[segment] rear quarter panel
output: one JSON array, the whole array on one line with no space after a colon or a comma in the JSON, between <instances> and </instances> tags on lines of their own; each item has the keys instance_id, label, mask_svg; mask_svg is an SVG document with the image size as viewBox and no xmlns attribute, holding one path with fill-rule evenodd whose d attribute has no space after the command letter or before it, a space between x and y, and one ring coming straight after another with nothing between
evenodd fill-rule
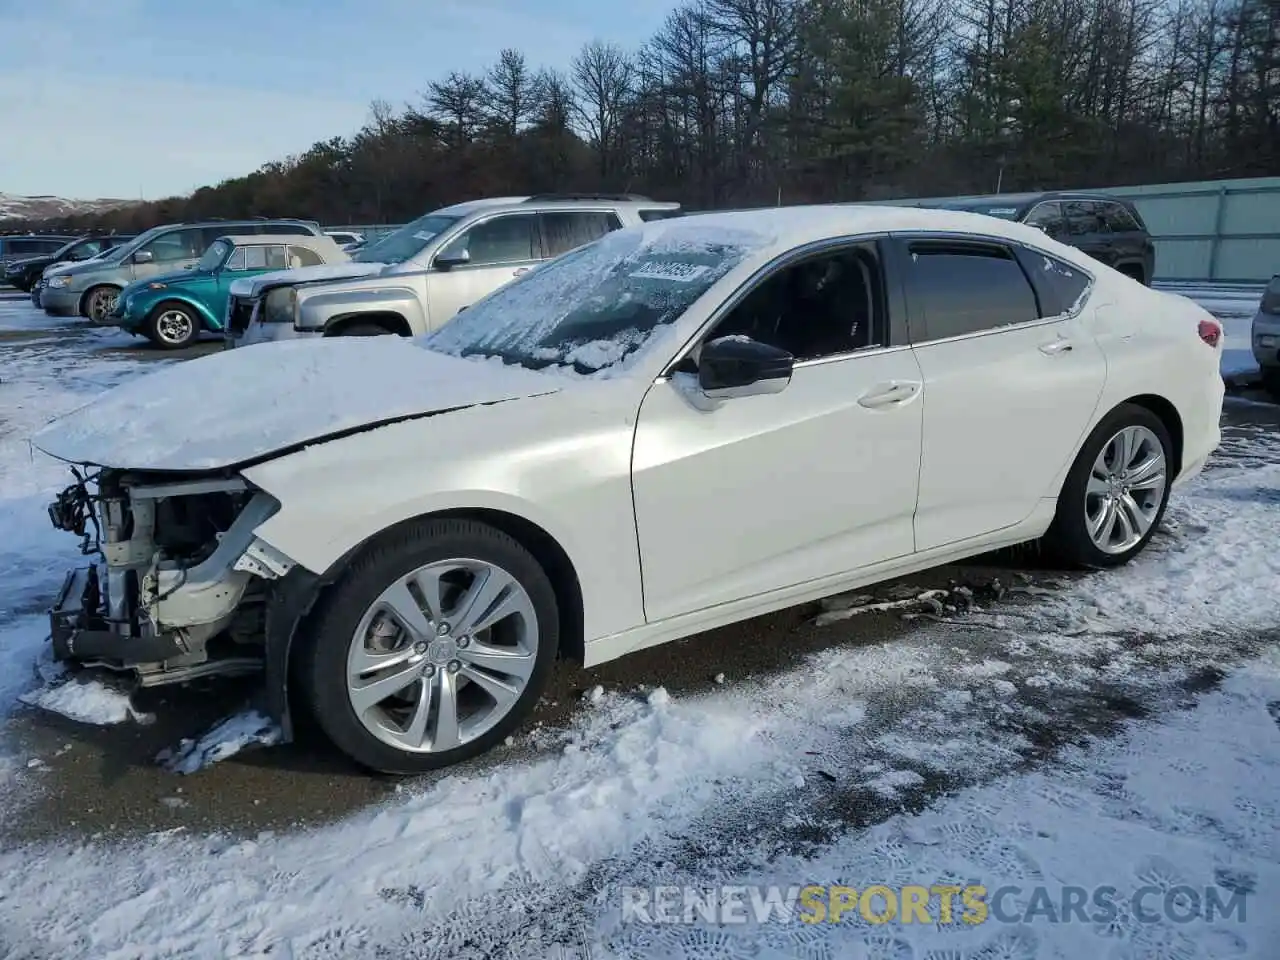
<instances>
[{"instance_id":1,"label":"rear quarter panel","mask_svg":"<svg viewBox=\"0 0 1280 960\"><path fill-rule=\"evenodd\" d=\"M1141 396L1155 396L1170 401L1181 420L1184 440L1180 479L1197 470L1220 441L1220 422L1225 387L1221 374L1221 344L1212 349L1199 338L1198 325L1202 319L1214 320L1211 314L1187 298L1147 288L1125 278L1114 278L1101 272L1091 303L1094 333L1106 356L1109 375L1094 423L1124 401Z\"/></svg>"}]
</instances>

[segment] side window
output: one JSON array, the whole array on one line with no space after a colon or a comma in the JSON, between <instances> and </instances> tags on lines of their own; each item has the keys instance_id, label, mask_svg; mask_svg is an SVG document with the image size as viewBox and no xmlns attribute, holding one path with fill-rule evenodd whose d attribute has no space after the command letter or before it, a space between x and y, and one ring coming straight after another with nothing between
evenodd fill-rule
<instances>
[{"instance_id":1,"label":"side window","mask_svg":"<svg viewBox=\"0 0 1280 960\"><path fill-rule=\"evenodd\" d=\"M187 259L198 259L208 245L204 241L203 232L199 229L184 229L170 232L158 237L142 248L152 254L154 262L161 263L179 261Z\"/></svg>"},{"instance_id":2,"label":"side window","mask_svg":"<svg viewBox=\"0 0 1280 960\"><path fill-rule=\"evenodd\" d=\"M908 281L910 298L925 316L925 341L964 335L1037 320L1040 316L1035 291L1013 253L1004 246L944 241L916 241L909 244Z\"/></svg>"},{"instance_id":3,"label":"side window","mask_svg":"<svg viewBox=\"0 0 1280 960\"><path fill-rule=\"evenodd\" d=\"M289 265L286 249L284 245L274 244L265 248L267 264L267 268L271 270L281 270L288 269Z\"/></svg>"},{"instance_id":4,"label":"side window","mask_svg":"<svg viewBox=\"0 0 1280 960\"><path fill-rule=\"evenodd\" d=\"M38 242L39 246L32 253L43 254L53 253L64 246L66 242L65 240L43 240Z\"/></svg>"},{"instance_id":5,"label":"side window","mask_svg":"<svg viewBox=\"0 0 1280 960\"><path fill-rule=\"evenodd\" d=\"M480 223L466 231L453 240L442 253L451 256L466 251L469 255L469 264L473 266L519 262L538 259L535 232L535 218L532 214L499 217Z\"/></svg>"},{"instance_id":6,"label":"side window","mask_svg":"<svg viewBox=\"0 0 1280 960\"><path fill-rule=\"evenodd\" d=\"M305 234L311 232L298 224L272 223L262 223L256 232L271 235L292 235Z\"/></svg>"},{"instance_id":7,"label":"side window","mask_svg":"<svg viewBox=\"0 0 1280 960\"><path fill-rule=\"evenodd\" d=\"M251 270L263 270L267 269L267 248L264 246L250 246L242 249L245 256L244 265L242 269Z\"/></svg>"},{"instance_id":8,"label":"side window","mask_svg":"<svg viewBox=\"0 0 1280 960\"><path fill-rule=\"evenodd\" d=\"M27 240L11 240L6 242L5 251L6 255L10 256L27 255L33 254L37 251L33 246L33 241Z\"/></svg>"},{"instance_id":9,"label":"side window","mask_svg":"<svg viewBox=\"0 0 1280 960\"><path fill-rule=\"evenodd\" d=\"M246 270L246 256L248 248L238 247L231 255L224 264L223 269L227 271L242 271Z\"/></svg>"},{"instance_id":10,"label":"side window","mask_svg":"<svg viewBox=\"0 0 1280 960\"><path fill-rule=\"evenodd\" d=\"M308 248L292 244L288 249L290 268L320 265L324 262L316 252Z\"/></svg>"},{"instance_id":11,"label":"side window","mask_svg":"<svg viewBox=\"0 0 1280 960\"><path fill-rule=\"evenodd\" d=\"M1016 252L1026 274L1030 278L1038 296L1041 317L1059 316L1072 312L1078 305L1081 297L1089 288L1091 281L1090 276L1082 270L1058 258L1029 248L1018 246Z\"/></svg>"},{"instance_id":12,"label":"side window","mask_svg":"<svg viewBox=\"0 0 1280 960\"><path fill-rule=\"evenodd\" d=\"M1065 231L1061 204L1056 201L1051 201L1038 204L1027 216L1025 222L1029 225L1038 227L1051 237L1062 235Z\"/></svg>"},{"instance_id":13,"label":"side window","mask_svg":"<svg viewBox=\"0 0 1280 960\"><path fill-rule=\"evenodd\" d=\"M642 209L637 213L643 222L650 222L658 220L682 216L683 211L679 209Z\"/></svg>"},{"instance_id":14,"label":"side window","mask_svg":"<svg viewBox=\"0 0 1280 960\"><path fill-rule=\"evenodd\" d=\"M710 334L710 339L741 334L788 351L798 360L816 359L884 344L887 330L884 289L879 261L873 244L862 244L805 259L776 271L753 288Z\"/></svg>"},{"instance_id":15,"label":"side window","mask_svg":"<svg viewBox=\"0 0 1280 960\"><path fill-rule=\"evenodd\" d=\"M1096 206L1092 201L1063 201L1063 210L1068 236L1080 236L1106 231L1105 225L1100 222Z\"/></svg>"},{"instance_id":16,"label":"side window","mask_svg":"<svg viewBox=\"0 0 1280 960\"><path fill-rule=\"evenodd\" d=\"M545 258L554 258L577 247L589 243L622 226L620 219L613 213L577 211L542 213L539 217L541 223Z\"/></svg>"},{"instance_id":17,"label":"side window","mask_svg":"<svg viewBox=\"0 0 1280 960\"><path fill-rule=\"evenodd\" d=\"M1105 221L1112 232L1137 232L1141 229L1135 219L1121 203L1108 202L1099 204Z\"/></svg>"}]
</instances>

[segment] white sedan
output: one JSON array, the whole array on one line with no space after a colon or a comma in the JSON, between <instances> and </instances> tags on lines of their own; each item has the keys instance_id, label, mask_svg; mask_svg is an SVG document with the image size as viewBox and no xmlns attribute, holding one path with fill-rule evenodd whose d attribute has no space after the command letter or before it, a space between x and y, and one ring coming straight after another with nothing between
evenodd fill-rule
<instances>
[{"instance_id":1,"label":"white sedan","mask_svg":"<svg viewBox=\"0 0 1280 960\"><path fill-rule=\"evenodd\" d=\"M594 665L687 635L1015 543L1040 540L1067 564L1114 568L1139 554L1161 521L1172 486L1198 473L1219 442L1221 326L1193 302L1151 290L1030 227L967 213L884 207L826 206L691 216L615 231L494 292L432 336L290 341L218 354L160 370L49 426L33 440L47 454L93 468L49 508L54 525L87 537L95 563L69 573L50 618L56 657L133 672L143 685L180 682L196 676L262 669L267 706L290 733L289 699L308 708L338 747L365 767L402 774L452 764L499 743L530 713L558 656Z\"/></svg>"}]
</instances>

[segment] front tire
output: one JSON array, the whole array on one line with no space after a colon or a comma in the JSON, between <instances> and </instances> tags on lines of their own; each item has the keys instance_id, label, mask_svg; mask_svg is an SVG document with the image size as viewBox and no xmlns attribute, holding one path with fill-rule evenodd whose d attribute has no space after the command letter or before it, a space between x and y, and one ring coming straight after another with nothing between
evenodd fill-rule
<instances>
[{"instance_id":1,"label":"front tire","mask_svg":"<svg viewBox=\"0 0 1280 960\"><path fill-rule=\"evenodd\" d=\"M1161 420L1147 408L1124 403L1107 415L1089 435L1069 472L1060 495L1056 515L1043 541L1052 554L1067 565L1095 569L1109 568L1124 565L1144 549L1164 517L1172 478L1174 448L1168 431Z\"/></svg>"},{"instance_id":2,"label":"front tire","mask_svg":"<svg viewBox=\"0 0 1280 960\"><path fill-rule=\"evenodd\" d=\"M120 291L118 288L110 286L99 286L90 290L84 300L83 315L96 324L105 324L108 316L114 307Z\"/></svg>"},{"instance_id":3,"label":"front tire","mask_svg":"<svg viewBox=\"0 0 1280 960\"><path fill-rule=\"evenodd\" d=\"M172 350L181 349L191 345L197 339L200 329L199 321L193 309L183 303L167 302L157 306L148 318L146 326L146 335L154 344L163 349Z\"/></svg>"},{"instance_id":4,"label":"front tire","mask_svg":"<svg viewBox=\"0 0 1280 960\"><path fill-rule=\"evenodd\" d=\"M296 663L299 686L320 727L341 751L363 767L387 774L412 774L448 766L479 755L502 740L531 712L546 684L559 644L559 613L552 584L538 561L516 540L487 524L459 519L434 519L409 524L368 549L339 577L309 621L315 631L305 638Z\"/></svg>"}]
</instances>

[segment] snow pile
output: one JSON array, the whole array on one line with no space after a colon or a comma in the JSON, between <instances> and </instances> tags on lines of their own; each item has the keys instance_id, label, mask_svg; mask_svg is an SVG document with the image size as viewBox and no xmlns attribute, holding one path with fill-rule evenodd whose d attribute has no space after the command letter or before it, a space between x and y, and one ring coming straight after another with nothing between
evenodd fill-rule
<instances>
[{"instance_id":1,"label":"snow pile","mask_svg":"<svg viewBox=\"0 0 1280 960\"><path fill-rule=\"evenodd\" d=\"M198 740L184 739L176 750L162 752L156 759L171 771L182 774L190 774L234 755L252 745L270 746L279 742L283 732L274 722L257 711L248 710L225 719Z\"/></svg>"},{"instance_id":2,"label":"snow pile","mask_svg":"<svg viewBox=\"0 0 1280 960\"><path fill-rule=\"evenodd\" d=\"M22 703L56 713L70 719L85 723L104 726L122 723L130 719L148 723L151 717L135 710L127 692L109 686L99 679L79 680L74 679L23 693L19 698Z\"/></svg>"}]
</instances>

